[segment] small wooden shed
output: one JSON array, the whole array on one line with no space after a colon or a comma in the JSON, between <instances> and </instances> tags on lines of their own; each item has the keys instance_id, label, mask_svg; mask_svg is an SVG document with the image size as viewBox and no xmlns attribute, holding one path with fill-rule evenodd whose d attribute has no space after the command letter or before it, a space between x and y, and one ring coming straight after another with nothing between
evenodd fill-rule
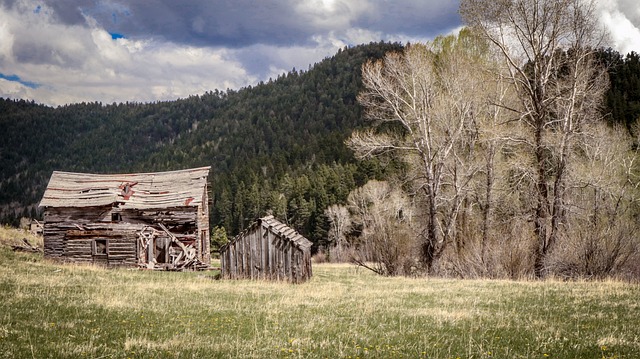
<instances>
[{"instance_id":1,"label":"small wooden shed","mask_svg":"<svg viewBox=\"0 0 640 359\"><path fill-rule=\"evenodd\" d=\"M94 263L109 266L143 267L157 269L196 269L210 264L208 185L209 167L198 168L166 172L127 174L94 174L54 171L40 203L44 210L43 232L45 257L66 262Z\"/></svg>"},{"instance_id":2,"label":"small wooden shed","mask_svg":"<svg viewBox=\"0 0 640 359\"><path fill-rule=\"evenodd\" d=\"M296 283L300 283L310 279L312 275L311 258L311 242L293 229L278 221L272 216L267 216L256 220L253 224L227 244L221 247L220 252L222 277L229 279L253 279L284 280Z\"/></svg>"}]
</instances>

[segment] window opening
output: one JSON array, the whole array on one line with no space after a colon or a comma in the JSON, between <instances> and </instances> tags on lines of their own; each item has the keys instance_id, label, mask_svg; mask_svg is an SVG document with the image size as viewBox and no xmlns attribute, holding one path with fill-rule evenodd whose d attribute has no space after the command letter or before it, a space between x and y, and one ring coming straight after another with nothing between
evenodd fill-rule
<instances>
[{"instance_id":1,"label":"window opening","mask_svg":"<svg viewBox=\"0 0 640 359\"><path fill-rule=\"evenodd\" d=\"M93 242L93 255L107 255L108 253L108 244L107 239L95 239Z\"/></svg>"}]
</instances>

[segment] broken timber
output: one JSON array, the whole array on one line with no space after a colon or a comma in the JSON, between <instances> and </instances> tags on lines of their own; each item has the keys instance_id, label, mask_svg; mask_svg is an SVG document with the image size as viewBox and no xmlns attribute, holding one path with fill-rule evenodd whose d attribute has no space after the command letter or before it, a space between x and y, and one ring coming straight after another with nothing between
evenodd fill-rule
<instances>
[{"instance_id":1,"label":"broken timber","mask_svg":"<svg viewBox=\"0 0 640 359\"><path fill-rule=\"evenodd\" d=\"M210 262L209 243L208 182L209 167L176 171L130 174L86 174L54 171L40 204L44 209L43 237L45 257L66 262L91 263L109 266L120 266L170 270L194 270L207 268Z\"/></svg>"},{"instance_id":2,"label":"broken timber","mask_svg":"<svg viewBox=\"0 0 640 359\"><path fill-rule=\"evenodd\" d=\"M38 247L31 244L26 238L22 238L22 243L24 244L18 245L13 245L11 246L13 251L27 252L36 253L41 253L42 249Z\"/></svg>"}]
</instances>

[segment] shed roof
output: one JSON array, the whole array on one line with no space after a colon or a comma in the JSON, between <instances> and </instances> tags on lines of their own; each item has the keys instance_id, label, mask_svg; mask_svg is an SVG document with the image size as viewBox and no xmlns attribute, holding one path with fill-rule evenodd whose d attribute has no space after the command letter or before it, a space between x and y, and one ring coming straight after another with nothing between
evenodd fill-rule
<instances>
[{"instance_id":1,"label":"shed roof","mask_svg":"<svg viewBox=\"0 0 640 359\"><path fill-rule=\"evenodd\" d=\"M313 244L309 240L297 232L297 231L275 219L272 215L260 218L256 222L257 225L261 225L265 228L271 231L277 235L282 237L292 242L297 247L305 249L310 249Z\"/></svg>"},{"instance_id":2,"label":"shed roof","mask_svg":"<svg viewBox=\"0 0 640 359\"><path fill-rule=\"evenodd\" d=\"M153 209L173 207L198 206L202 204L203 192L206 187L210 166L205 167L165 172L122 174L95 174L54 171L40 203L40 207L85 207L104 206L119 203L120 208L127 209Z\"/></svg>"},{"instance_id":3,"label":"shed roof","mask_svg":"<svg viewBox=\"0 0 640 359\"><path fill-rule=\"evenodd\" d=\"M258 219L242 232L229 242L220 248L220 253L226 252L230 245L237 241L248 233L256 229L261 226L267 230L286 240L291 242L296 248L300 248L304 251L310 250L312 243L306 238L300 234L294 229L284 224L276 219L271 215L269 215Z\"/></svg>"},{"instance_id":4,"label":"shed roof","mask_svg":"<svg viewBox=\"0 0 640 359\"><path fill-rule=\"evenodd\" d=\"M270 230L274 233L291 241L298 247L302 248L307 249L311 248L312 243L301 234L294 229L279 221L272 216L266 216L258 219L257 223Z\"/></svg>"}]
</instances>

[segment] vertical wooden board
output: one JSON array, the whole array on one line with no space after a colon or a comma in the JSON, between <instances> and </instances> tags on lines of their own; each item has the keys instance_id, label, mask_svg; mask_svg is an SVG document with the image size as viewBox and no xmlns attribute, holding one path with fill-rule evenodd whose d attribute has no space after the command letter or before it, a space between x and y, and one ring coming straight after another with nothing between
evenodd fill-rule
<instances>
[{"instance_id":1,"label":"vertical wooden board","mask_svg":"<svg viewBox=\"0 0 640 359\"><path fill-rule=\"evenodd\" d=\"M239 249L241 244L242 243L238 241L234 243L234 253L233 251L234 257L234 264L233 268L234 272L234 278L239 278L241 268L242 264L241 257L241 253Z\"/></svg>"},{"instance_id":2,"label":"vertical wooden board","mask_svg":"<svg viewBox=\"0 0 640 359\"><path fill-rule=\"evenodd\" d=\"M262 230L261 237L261 245L262 249L261 254L261 262L263 278L268 278L269 267L268 266L269 260L268 262L269 250L269 237L268 233L269 233L268 229L261 226Z\"/></svg>"},{"instance_id":3,"label":"vertical wooden board","mask_svg":"<svg viewBox=\"0 0 640 359\"><path fill-rule=\"evenodd\" d=\"M255 241L254 262L254 266L256 270L256 278L259 279L263 278L262 273L262 266L261 262L262 254L261 256L262 248L261 244L262 242L262 235L261 231L257 231L254 237Z\"/></svg>"},{"instance_id":4,"label":"vertical wooden board","mask_svg":"<svg viewBox=\"0 0 640 359\"><path fill-rule=\"evenodd\" d=\"M249 239L249 256L250 262L249 260L250 269L249 267L250 274L250 278L253 279L257 279L256 258L256 253L255 253L257 248L256 239L258 232L255 230L250 232Z\"/></svg>"},{"instance_id":5,"label":"vertical wooden board","mask_svg":"<svg viewBox=\"0 0 640 359\"><path fill-rule=\"evenodd\" d=\"M292 255L292 278L294 283L299 283L300 281L300 264L299 251L296 249L294 249Z\"/></svg>"},{"instance_id":6,"label":"vertical wooden board","mask_svg":"<svg viewBox=\"0 0 640 359\"><path fill-rule=\"evenodd\" d=\"M245 238L247 245L246 251L245 253L245 257L247 260L247 266L246 270L247 276L249 279L253 279L253 275L252 270L253 267L252 262L252 254L251 256L252 248L252 240L253 234L252 232L248 232Z\"/></svg>"},{"instance_id":7,"label":"vertical wooden board","mask_svg":"<svg viewBox=\"0 0 640 359\"><path fill-rule=\"evenodd\" d=\"M246 274L246 266L245 245L246 237L242 237L238 242L238 249L237 253L239 262L238 271L238 277L240 278L244 278Z\"/></svg>"},{"instance_id":8,"label":"vertical wooden board","mask_svg":"<svg viewBox=\"0 0 640 359\"><path fill-rule=\"evenodd\" d=\"M237 249L236 253L238 262L237 273L237 278L243 278L244 276L245 261L244 254L244 239L242 238L238 240L238 241L236 249Z\"/></svg>"},{"instance_id":9,"label":"vertical wooden board","mask_svg":"<svg viewBox=\"0 0 640 359\"><path fill-rule=\"evenodd\" d=\"M237 271L238 265L237 254L237 250L236 241L232 243L229 249L231 258L230 263L230 273L233 279L237 278Z\"/></svg>"},{"instance_id":10,"label":"vertical wooden board","mask_svg":"<svg viewBox=\"0 0 640 359\"><path fill-rule=\"evenodd\" d=\"M227 260L228 256L228 246L226 249L220 252L220 268L221 276L226 279L226 272L228 269L228 264Z\"/></svg>"},{"instance_id":11,"label":"vertical wooden board","mask_svg":"<svg viewBox=\"0 0 640 359\"><path fill-rule=\"evenodd\" d=\"M203 248L203 254L202 258L204 263L211 264L211 255L210 238L209 229L201 231L202 236L201 237Z\"/></svg>"},{"instance_id":12,"label":"vertical wooden board","mask_svg":"<svg viewBox=\"0 0 640 359\"><path fill-rule=\"evenodd\" d=\"M258 233L257 228L253 230L252 230L250 234L250 250L249 254L250 258L250 265L251 279L256 279L258 278L256 258L256 248L257 250L256 240Z\"/></svg>"},{"instance_id":13,"label":"vertical wooden board","mask_svg":"<svg viewBox=\"0 0 640 359\"><path fill-rule=\"evenodd\" d=\"M272 239L272 244L271 249L273 250L271 254L270 258L272 265L272 269L271 271L273 280L274 279L278 279L279 277L279 250L277 245L278 241L277 237L273 234L272 233L273 238Z\"/></svg>"},{"instance_id":14,"label":"vertical wooden board","mask_svg":"<svg viewBox=\"0 0 640 359\"><path fill-rule=\"evenodd\" d=\"M220 254L220 271L222 278L225 278L225 270L226 266L225 265L225 259L227 252L225 251L221 251Z\"/></svg>"},{"instance_id":15,"label":"vertical wooden board","mask_svg":"<svg viewBox=\"0 0 640 359\"><path fill-rule=\"evenodd\" d=\"M251 278L251 252L250 237L245 235L244 240L244 263L245 265L244 270L245 278Z\"/></svg>"},{"instance_id":16,"label":"vertical wooden board","mask_svg":"<svg viewBox=\"0 0 640 359\"><path fill-rule=\"evenodd\" d=\"M155 245L154 240L152 239L147 243L146 258L146 263L151 263L155 257L154 249Z\"/></svg>"},{"instance_id":17,"label":"vertical wooden board","mask_svg":"<svg viewBox=\"0 0 640 359\"><path fill-rule=\"evenodd\" d=\"M236 252L235 250L237 264L236 269L236 278L240 278L242 277L243 265L243 247L244 245L242 239L239 238L236 242Z\"/></svg>"},{"instance_id":18,"label":"vertical wooden board","mask_svg":"<svg viewBox=\"0 0 640 359\"><path fill-rule=\"evenodd\" d=\"M262 254L261 256L262 248L261 243L262 235L261 226L259 226L254 235L254 241L255 239L254 248L254 261L253 261L256 272L256 279L262 279L262 266L261 262Z\"/></svg>"},{"instance_id":19,"label":"vertical wooden board","mask_svg":"<svg viewBox=\"0 0 640 359\"><path fill-rule=\"evenodd\" d=\"M227 275L232 276L233 269L235 265L235 259L234 255L233 248L232 246L228 246L227 249L226 253Z\"/></svg>"},{"instance_id":20,"label":"vertical wooden board","mask_svg":"<svg viewBox=\"0 0 640 359\"><path fill-rule=\"evenodd\" d=\"M290 281L293 283L297 283L298 277L297 278L296 263L296 251L295 247L292 246L290 249L291 266L290 271Z\"/></svg>"},{"instance_id":21,"label":"vertical wooden board","mask_svg":"<svg viewBox=\"0 0 640 359\"><path fill-rule=\"evenodd\" d=\"M248 239L246 236L242 238L242 255L243 265L242 270L243 278L247 278L248 276L249 264L249 259L247 253L248 255L249 249Z\"/></svg>"},{"instance_id":22,"label":"vertical wooden board","mask_svg":"<svg viewBox=\"0 0 640 359\"><path fill-rule=\"evenodd\" d=\"M299 254L300 258L300 266L301 274L300 272L301 278L305 282L308 278L306 264L305 256L304 251L301 250Z\"/></svg>"},{"instance_id":23,"label":"vertical wooden board","mask_svg":"<svg viewBox=\"0 0 640 359\"><path fill-rule=\"evenodd\" d=\"M257 225L255 235L255 239L254 264L256 268L256 279L263 279L263 268L261 258L262 260L262 254L261 256L262 250L262 227Z\"/></svg>"},{"instance_id":24,"label":"vertical wooden board","mask_svg":"<svg viewBox=\"0 0 640 359\"><path fill-rule=\"evenodd\" d=\"M303 281L305 281L309 279L307 268L305 253L302 250L300 254L301 256L301 270L302 270L301 274Z\"/></svg>"},{"instance_id":25,"label":"vertical wooden board","mask_svg":"<svg viewBox=\"0 0 640 359\"><path fill-rule=\"evenodd\" d=\"M298 272L299 277L301 283L302 282L306 281L306 276L305 272L306 272L304 259L304 255L302 251L303 250L299 250L298 255L298 267L299 273Z\"/></svg>"},{"instance_id":26,"label":"vertical wooden board","mask_svg":"<svg viewBox=\"0 0 640 359\"><path fill-rule=\"evenodd\" d=\"M278 246L278 252L277 250L278 256L278 280L284 280L286 279L285 270L285 263L284 251L285 249L283 245L283 240L279 236L278 241L279 241Z\"/></svg>"},{"instance_id":27,"label":"vertical wooden board","mask_svg":"<svg viewBox=\"0 0 640 359\"><path fill-rule=\"evenodd\" d=\"M232 278L233 265L234 266L235 265L234 261L233 250L232 245L228 245L226 250L225 252L226 274L228 278Z\"/></svg>"},{"instance_id":28,"label":"vertical wooden board","mask_svg":"<svg viewBox=\"0 0 640 359\"><path fill-rule=\"evenodd\" d=\"M224 271L228 277L230 274L232 261L231 258L231 246L228 244L226 248L222 254L221 252L221 256L224 256L224 267L222 267L222 262L221 265L221 270L225 270Z\"/></svg>"},{"instance_id":29,"label":"vertical wooden board","mask_svg":"<svg viewBox=\"0 0 640 359\"><path fill-rule=\"evenodd\" d=\"M268 249L267 254L268 268L269 278L272 279L276 277L275 274L277 270L275 263L276 248L275 247L275 235L270 230L267 232L268 242Z\"/></svg>"},{"instance_id":30,"label":"vertical wooden board","mask_svg":"<svg viewBox=\"0 0 640 359\"><path fill-rule=\"evenodd\" d=\"M296 249L292 242L289 242L289 249L290 269L290 278L294 280L296 275L295 268L295 259Z\"/></svg>"},{"instance_id":31,"label":"vertical wooden board","mask_svg":"<svg viewBox=\"0 0 640 359\"><path fill-rule=\"evenodd\" d=\"M232 276L233 266L235 265L234 261L233 250L231 246L228 246L226 252L225 258L226 264L226 272L230 279Z\"/></svg>"},{"instance_id":32,"label":"vertical wooden board","mask_svg":"<svg viewBox=\"0 0 640 359\"><path fill-rule=\"evenodd\" d=\"M298 255L299 255L299 260L300 276L303 281L309 278L307 276L307 271L305 259L305 255L303 251L301 249Z\"/></svg>"},{"instance_id":33,"label":"vertical wooden board","mask_svg":"<svg viewBox=\"0 0 640 359\"><path fill-rule=\"evenodd\" d=\"M230 278L233 278L233 274L235 266L236 266L235 253L234 254L235 248L234 243L230 243L227 248L227 265L228 269L227 272Z\"/></svg>"},{"instance_id":34,"label":"vertical wooden board","mask_svg":"<svg viewBox=\"0 0 640 359\"><path fill-rule=\"evenodd\" d=\"M288 280L291 280L291 246L290 241L286 241L285 250L284 255L285 253L285 259L284 257L285 265L285 270L286 276Z\"/></svg>"},{"instance_id":35,"label":"vertical wooden board","mask_svg":"<svg viewBox=\"0 0 640 359\"><path fill-rule=\"evenodd\" d=\"M273 252L272 256L273 264L273 279L277 279L276 280L280 278L280 253L281 255L278 245L278 240L277 236L274 235L273 242Z\"/></svg>"},{"instance_id":36,"label":"vertical wooden board","mask_svg":"<svg viewBox=\"0 0 640 359\"><path fill-rule=\"evenodd\" d=\"M203 233L201 232L200 225L200 221L198 220L196 223L196 231L195 229L196 237L195 245L196 249L196 258L202 261L204 259L203 254L203 249L204 249L202 244L203 240L202 241ZM199 220L201 218L200 213L200 206L198 206L198 218Z\"/></svg>"},{"instance_id":37,"label":"vertical wooden board","mask_svg":"<svg viewBox=\"0 0 640 359\"><path fill-rule=\"evenodd\" d=\"M136 263L140 263L140 248L141 248L139 239L138 238L137 234L136 233L135 240L135 261Z\"/></svg>"},{"instance_id":38,"label":"vertical wooden board","mask_svg":"<svg viewBox=\"0 0 640 359\"><path fill-rule=\"evenodd\" d=\"M243 240L239 238L236 243L236 253L235 251L237 264L236 269L236 278L240 278L242 277L243 267L243 260L244 262L243 253L243 249L244 245Z\"/></svg>"}]
</instances>

